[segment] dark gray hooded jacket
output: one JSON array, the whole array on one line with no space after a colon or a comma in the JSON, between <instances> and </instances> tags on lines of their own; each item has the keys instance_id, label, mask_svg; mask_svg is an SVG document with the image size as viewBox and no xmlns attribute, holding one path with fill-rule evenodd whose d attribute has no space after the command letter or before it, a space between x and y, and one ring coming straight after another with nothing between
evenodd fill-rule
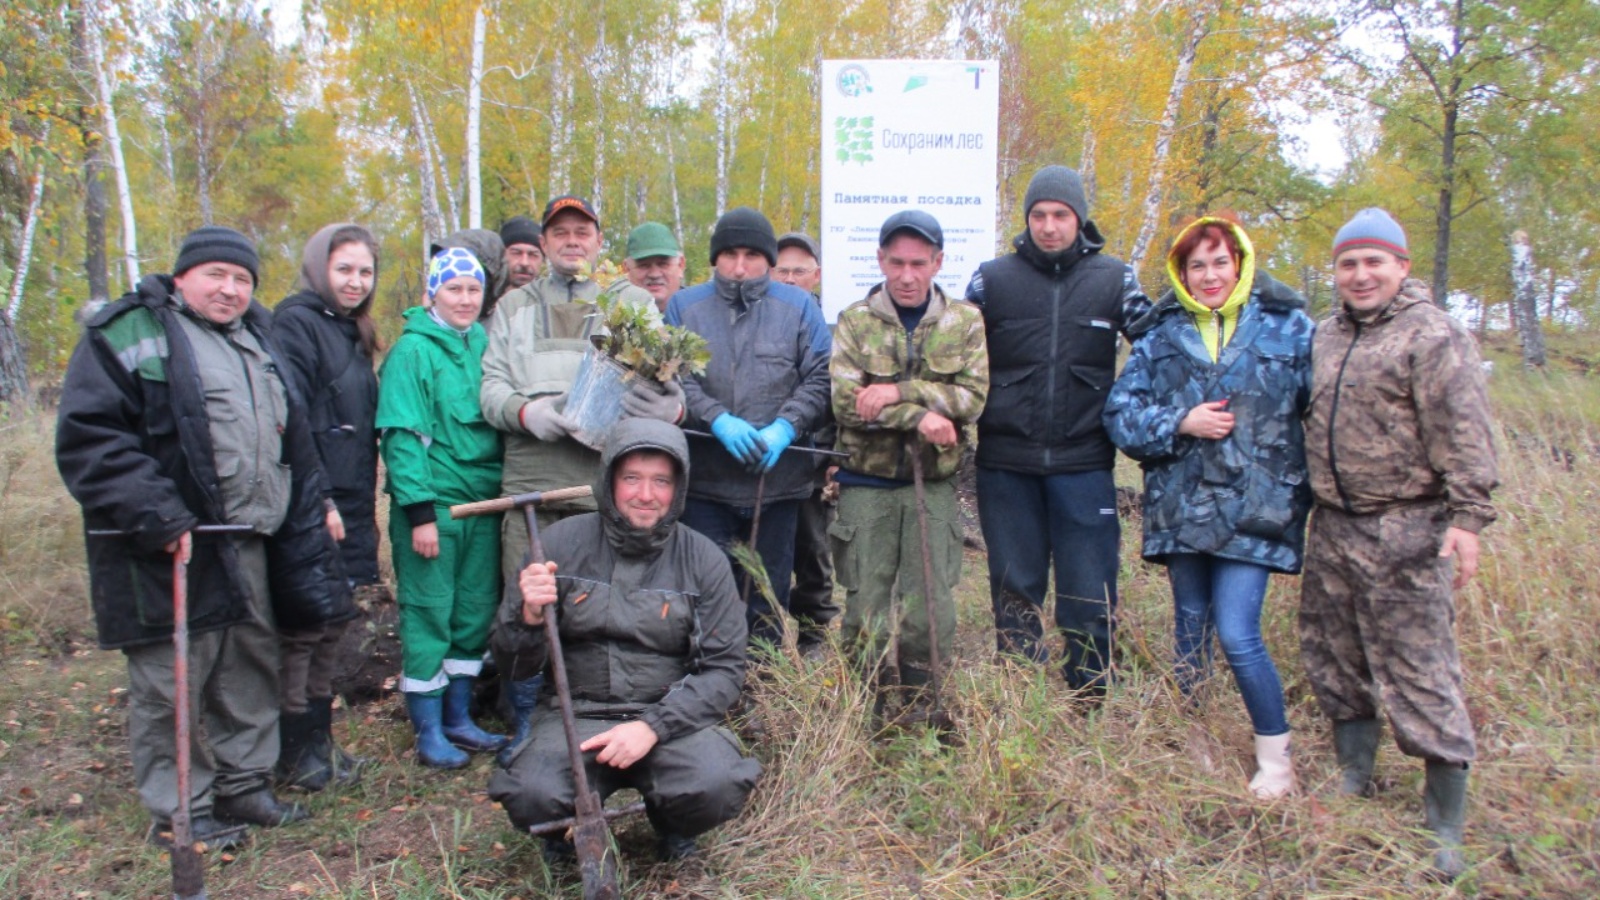
<instances>
[{"instance_id":1,"label":"dark gray hooded jacket","mask_svg":"<svg viewBox=\"0 0 1600 900\"><path fill-rule=\"evenodd\" d=\"M677 427L651 419L624 418L608 437L595 496L599 511L566 518L542 532L545 556L558 564L556 612L575 712L579 717L645 721L663 742L717 724L738 696L745 675L747 631L744 613L725 554L709 539L678 522L687 499L688 453L683 434ZM611 489L613 468L624 455L643 448L666 451L677 463L678 487L667 515L649 531L632 528L618 511ZM496 658L512 660L510 677L520 681L544 670L548 661L544 630L522 624L519 599L501 604L494 635ZM546 678L544 702L554 704L553 679Z\"/></svg>"}]
</instances>

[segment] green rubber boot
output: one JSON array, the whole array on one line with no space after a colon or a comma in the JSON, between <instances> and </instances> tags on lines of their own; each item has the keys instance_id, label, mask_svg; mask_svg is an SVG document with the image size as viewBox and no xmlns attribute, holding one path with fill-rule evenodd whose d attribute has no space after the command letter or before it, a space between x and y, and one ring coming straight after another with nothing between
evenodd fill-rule
<instances>
[{"instance_id":1,"label":"green rubber boot","mask_svg":"<svg viewBox=\"0 0 1600 900\"><path fill-rule=\"evenodd\" d=\"M1443 882L1452 882L1465 872L1466 865L1462 850L1468 771L1465 765L1429 759L1426 763L1426 775L1424 795L1426 828L1434 835L1435 858L1430 877Z\"/></svg>"},{"instance_id":2,"label":"green rubber boot","mask_svg":"<svg viewBox=\"0 0 1600 900\"><path fill-rule=\"evenodd\" d=\"M1343 775L1338 793L1344 796L1370 796L1376 791L1372 779L1378 745L1381 735L1381 723L1376 719L1334 721L1333 736L1337 760Z\"/></svg>"}]
</instances>

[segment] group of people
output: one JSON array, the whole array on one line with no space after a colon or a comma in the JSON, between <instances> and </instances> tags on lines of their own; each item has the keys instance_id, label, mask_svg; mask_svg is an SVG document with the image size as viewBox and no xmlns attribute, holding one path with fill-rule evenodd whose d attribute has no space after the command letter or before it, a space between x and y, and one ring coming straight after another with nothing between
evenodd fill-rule
<instances>
[{"instance_id":1,"label":"group of people","mask_svg":"<svg viewBox=\"0 0 1600 900\"><path fill-rule=\"evenodd\" d=\"M603 243L599 215L583 197L554 197L541 216L454 234L431 249L424 296L384 358L371 315L379 250L365 228L331 224L307 242L298 291L271 313L253 301L258 258L243 234L210 226L185 237L172 276L152 276L91 320L69 367L56 440L62 477L83 507L100 643L128 655L135 780L160 842L177 806L173 738L171 553L190 555L193 708L200 719L192 797L197 838L229 841L240 824L275 826L307 815L274 795L274 785L314 789L358 778L361 762L339 749L329 730L333 669L353 587L377 582L377 456L385 462L403 655L401 684L422 765L460 768L474 751L499 754L489 791L522 829L571 816L575 793L542 631L557 620L588 778L602 792L637 787L668 859L694 852L694 837L739 813L761 771L722 723L740 701L752 648L778 646L792 614L803 654L823 648L838 617L840 646L876 693L875 714L923 708L953 647L963 537L954 478L975 433L977 493L999 652L1044 665L1047 594L1067 686L1091 703L1113 682L1120 533L1113 469L1118 448L1143 467L1143 557L1167 567L1175 605L1176 683L1190 696L1209 673L1213 639L1220 640L1255 731L1254 795L1272 800L1296 788L1283 690L1259 626L1270 574L1304 572L1300 647L1316 697L1332 723L1344 794L1368 793L1384 713L1403 752L1427 760L1425 804L1440 873L1459 875L1467 770L1474 748L1453 634L1453 594L1477 568L1477 532L1494 519L1495 455L1474 340L1411 279L1404 230L1382 209L1361 210L1334 238L1335 311L1314 326L1298 293L1263 272L1242 223L1222 214L1184 225L1166 258L1170 289L1152 305L1129 266L1105 253L1077 172L1048 165L1029 181L1015 251L980 265L960 299L939 287L945 234L929 212L900 210L881 225L876 256L883 280L827 326L819 304L820 247L744 206L721 215L709 240L710 280L684 288L685 254L668 227L646 222L627 235L624 278L604 289L591 278ZM707 341L706 369L664 383L635 377L601 449L578 441L564 401L597 331L600 300L633 305ZM592 483L592 497L538 506L547 562L531 563L522 516L451 519L450 505ZM512 735L485 732L471 718L472 688L488 657L499 676ZM758 555L766 584L734 557L742 544ZM1118 375L1120 341L1133 347ZM546 853L573 852L556 836Z\"/></svg>"}]
</instances>

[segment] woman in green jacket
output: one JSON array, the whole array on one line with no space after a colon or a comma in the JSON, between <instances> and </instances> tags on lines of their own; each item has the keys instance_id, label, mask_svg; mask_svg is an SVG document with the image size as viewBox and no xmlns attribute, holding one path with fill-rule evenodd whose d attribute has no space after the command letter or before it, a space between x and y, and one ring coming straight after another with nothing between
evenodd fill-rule
<instances>
[{"instance_id":1,"label":"woman in green jacket","mask_svg":"<svg viewBox=\"0 0 1600 900\"><path fill-rule=\"evenodd\" d=\"M402 688L417 736L419 762L437 768L459 768L470 759L464 751L497 752L508 739L482 731L470 718L468 706L500 594L499 516L451 520L447 507L499 495L502 451L499 434L483 420L478 403L486 336L477 318L484 299L485 273L475 257L463 248L446 248L430 262L424 305L407 310L404 330L382 367L377 420L392 505L389 526L398 586L403 677Z\"/></svg>"}]
</instances>

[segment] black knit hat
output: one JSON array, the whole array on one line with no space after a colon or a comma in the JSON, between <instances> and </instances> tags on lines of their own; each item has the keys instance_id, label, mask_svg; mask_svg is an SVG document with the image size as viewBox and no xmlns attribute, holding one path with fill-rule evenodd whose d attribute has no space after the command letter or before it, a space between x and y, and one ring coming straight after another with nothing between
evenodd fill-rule
<instances>
[{"instance_id":1,"label":"black knit hat","mask_svg":"<svg viewBox=\"0 0 1600 900\"><path fill-rule=\"evenodd\" d=\"M714 265L719 254L723 251L741 247L750 249L762 254L770 265L776 265L777 243L773 227L768 219L760 212L750 207L739 207L728 211L716 221L710 243L710 261Z\"/></svg>"},{"instance_id":2,"label":"black knit hat","mask_svg":"<svg viewBox=\"0 0 1600 900\"><path fill-rule=\"evenodd\" d=\"M525 244L539 246L542 230L540 225L528 217L519 215L506 220L500 228L499 233L505 246L509 247L514 244Z\"/></svg>"},{"instance_id":3,"label":"black knit hat","mask_svg":"<svg viewBox=\"0 0 1600 900\"><path fill-rule=\"evenodd\" d=\"M189 233L183 240L172 274L178 276L199 265L209 262L224 262L238 265L246 269L251 275L253 284L259 284L259 258L253 243L244 234L229 228L218 226L204 226Z\"/></svg>"},{"instance_id":4,"label":"black knit hat","mask_svg":"<svg viewBox=\"0 0 1600 900\"><path fill-rule=\"evenodd\" d=\"M1024 206L1025 218L1037 202L1049 200L1064 203L1073 210L1078 219L1080 227L1089 220L1087 202L1080 175L1077 171L1062 165L1051 165L1040 169L1031 179L1025 195Z\"/></svg>"}]
</instances>

